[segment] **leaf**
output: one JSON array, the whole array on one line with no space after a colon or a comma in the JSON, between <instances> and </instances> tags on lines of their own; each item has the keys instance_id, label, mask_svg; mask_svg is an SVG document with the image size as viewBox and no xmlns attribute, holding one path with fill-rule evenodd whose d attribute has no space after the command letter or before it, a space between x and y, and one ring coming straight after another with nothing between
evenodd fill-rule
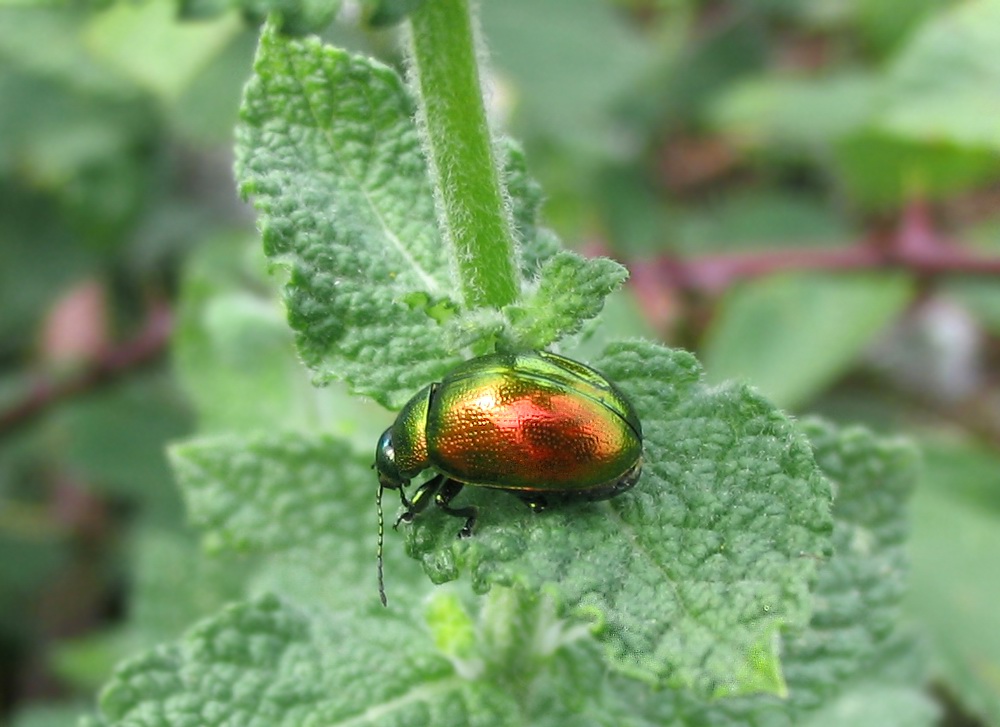
<instances>
[{"instance_id":1,"label":"leaf","mask_svg":"<svg viewBox=\"0 0 1000 727\"><path fill-rule=\"evenodd\" d=\"M898 55L888 72L888 95L884 112L880 115L879 126L889 132L910 139L939 142L947 141L960 146L1000 149L1000 126L995 122L1000 115L1000 60L995 52L1000 42L1000 0L972 0L949 8L924 24Z\"/></svg>"},{"instance_id":2,"label":"leaf","mask_svg":"<svg viewBox=\"0 0 1000 727\"><path fill-rule=\"evenodd\" d=\"M196 724L200 727L260 724L275 727L346 724L386 727L394 725L519 725L516 704L502 690L484 682L461 679L451 663L436 652L426 633L405 618L361 616L352 622L338 622L286 605L271 595L228 607L219 615L191 630L182 641L146 654L123 664L100 696L100 718L88 722L89 727L132 724Z\"/></svg>"},{"instance_id":3,"label":"leaf","mask_svg":"<svg viewBox=\"0 0 1000 727\"><path fill-rule=\"evenodd\" d=\"M705 341L705 364L713 380L741 379L753 384L781 406L791 407L803 404L847 369L870 341L904 309L912 294L912 287L905 278L880 276L829 277L801 274L774 276L742 285L727 295Z\"/></svg>"},{"instance_id":4,"label":"leaf","mask_svg":"<svg viewBox=\"0 0 1000 727\"><path fill-rule=\"evenodd\" d=\"M917 619L933 648L933 669L946 688L961 703L963 710L980 716L985 723L1000 723L1000 617L996 606L1000 599L1000 581L991 575L996 572L996 553L1000 551L1000 512L996 507L996 470L984 470L983 454L970 446L963 457L961 447L942 455L939 444L932 444L931 464L914 500L914 525L910 548L913 561L912 587L906 604L909 615Z\"/></svg>"},{"instance_id":5,"label":"leaf","mask_svg":"<svg viewBox=\"0 0 1000 727\"><path fill-rule=\"evenodd\" d=\"M620 287L629 275L620 264L608 259L587 259L570 252L562 251L548 258L542 266L535 288L522 302L505 307L504 312L511 324L505 333L507 350L541 350L566 336L579 332L585 321L599 315L604 305L605 297Z\"/></svg>"},{"instance_id":6,"label":"leaf","mask_svg":"<svg viewBox=\"0 0 1000 727\"><path fill-rule=\"evenodd\" d=\"M375 549L360 553L362 535L375 533L372 509L377 481L367 463L363 464L344 442L330 436L275 432L269 435L207 437L171 447L170 456L192 523L206 531L206 542L211 549L244 552L274 552L303 546L318 551L338 551L345 562L364 560L367 566ZM361 484L369 480L371 489L360 490ZM371 513L371 519L357 517L358 513ZM347 537L347 527L354 531L354 537Z\"/></svg>"},{"instance_id":7,"label":"leaf","mask_svg":"<svg viewBox=\"0 0 1000 727\"><path fill-rule=\"evenodd\" d=\"M285 323L277 293L267 276L257 242L241 236L222 236L204 241L186 263L173 350L176 370L199 415L199 431L203 434L219 432L251 432L270 428L312 430L318 428L347 437L368 451L387 424L384 411L370 403L349 397L339 385L318 389L309 385L307 373L295 354L292 334Z\"/></svg>"},{"instance_id":8,"label":"leaf","mask_svg":"<svg viewBox=\"0 0 1000 727\"><path fill-rule=\"evenodd\" d=\"M194 23L178 22L176 4L168 0L156 0L141 4L115 3L92 19L86 31L85 40L87 47L98 57L127 77L132 78L164 100L174 101L231 41L241 30L240 20L232 13L211 20Z\"/></svg>"},{"instance_id":9,"label":"leaf","mask_svg":"<svg viewBox=\"0 0 1000 727\"><path fill-rule=\"evenodd\" d=\"M785 634L782 649L782 665L788 688L786 700L764 694L731 698L707 704L690 690L642 696L621 679L613 685L614 697L593 695L604 702L621 700L634 720L637 711L646 717L647 723L723 727L741 725L780 726L850 724L934 725L937 718L936 706L919 691L925 674L908 632L899 625L908 572L907 545L908 519L907 504L919 476L917 450L904 440L880 438L859 427L841 429L812 420L804 425L812 440L817 462L835 486L833 556L820 562L809 627Z\"/></svg>"},{"instance_id":10,"label":"leaf","mask_svg":"<svg viewBox=\"0 0 1000 727\"><path fill-rule=\"evenodd\" d=\"M52 436L64 441L64 459L93 489L143 504L147 516L174 523L179 511L179 503L163 450L167 443L187 433L191 426L189 412L182 404L174 383L160 372L135 377L117 386L67 403L56 412L50 423Z\"/></svg>"},{"instance_id":11,"label":"leaf","mask_svg":"<svg viewBox=\"0 0 1000 727\"><path fill-rule=\"evenodd\" d=\"M947 197L1000 177L999 169L993 151L960 146L946 139L914 140L900 137L886 131L869 129L843 139L834 146L832 164L840 182L857 201L869 207L894 208L915 196L931 199Z\"/></svg>"},{"instance_id":12,"label":"leaf","mask_svg":"<svg viewBox=\"0 0 1000 727\"><path fill-rule=\"evenodd\" d=\"M843 690L854 679L873 684L885 677L881 660L908 636L899 627L910 567L906 550L909 525L907 506L919 476L918 450L902 439L879 439L860 427L840 429L815 421L806 425L821 468L834 484L834 557L820 568L820 576L814 595L816 606L809 629L786 641L786 674L794 701L800 708L815 708Z\"/></svg>"},{"instance_id":13,"label":"leaf","mask_svg":"<svg viewBox=\"0 0 1000 727\"><path fill-rule=\"evenodd\" d=\"M11 723L11 727L75 727L79 721L87 712L84 706L68 706L38 705L30 707L19 712Z\"/></svg>"},{"instance_id":14,"label":"leaf","mask_svg":"<svg viewBox=\"0 0 1000 727\"><path fill-rule=\"evenodd\" d=\"M936 703L924 692L914 687L877 685L864 686L846 693L803 722L804 727L840 727L848 723L854 727L884 727L889 724L910 727L931 727L940 723L940 711Z\"/></svg>"},{"instance_id":15,"label":"leaf","mask_svg":"<svg viewBox=\"0 0 1000 727\"><path fill-rule=\"evenodd\" d=\"M237 138L237 173L243 196L252 196L260 214L266 255L290 271L285 300L301 356L321 380L344 378L356 391L398 408L419 388L458 361L435 319L404 301L417 292L432 301L447 301L458 307L445 250L438 235L432 192L413 119L414 107L397 74L377 62L320 45L317 40L286 41L270 28L262 35L252 78L246 87Z\"/></svg>"},{"instance_id":16,"label":"leaf","mask_svg":"<svg viewBox=\"0 0 1000 727\"><path fill-rule=\"evenodd\" d=\"M368 21L373 27L382 27L396 24L404 20L408 15L419 7L426 0L363 0L367 7Z\"/></svg>"},{"instance_id":17,"label":"leaf","mask_svg":"<svg viewBox=\"0 0 1000 727\"><path fill-rule=\"evenodd\" d=\"M378 62L319 45L317 40L285 41L270 27L261 38L254 75L246 88L237 145L237 167L243 195L252 197L259 212L267 256L290 272L284 295L299 352L321 382L343 378L356 393L368 395L390 408L398 408L423 386L441 376L468 354L466 347L478 350L503 333L504 322L495 311L465 311L450 273L450 259L438 232L431 184L413 120L414 105L398 75ZM620 268L593 262L571 268L565 255L542 275L538 296L523 307L527 330L516 329L505 337L519 347L545 345L578 328L601 308L600 301L583 299L574 289L581 284L595 297L614 289L621 276ZM521 248L521 272L533 276L558 248L558 243L535 223L541 193L526 171L523 155L513 144L507 144L504 173Z\"/></svg>"},{"instance_id":18,"label":"leaf","mask_svg":"<svg viewBox=\"0 0 1000 727\"><path fill-rule=\"evenodd\" d=\"M808 195L790 194L786 192L750 191L720 197L704 207L677 211L672 220L677 252L695 255L716 251L732 251L750 248L797 248L839 245L856 233L828 207L827 203Z\"/></svg>"},{"instance_id":19,"label":"leaf","mask_svg":"<svg viewBox=\"0 0 1000 727\"><path fill-rule=\"evenodd\" d=\"M652 58L651 48L607 5L597 0L550 0L542 4L531 0L508 0L502 3L482 3L482 23L497 67L514 79L521 111L526 118L525 126L554 138L588 149L602 145L612 126L611 109L626 89L637 84Z\"/></svg>"},{"instance_id":20,"label":"leaf","mask_svg":"<svg viewBox=\"0 0 1000 727\"><path fill-rule=\"evenodd\" d=\"M474 538L456 540L457 520L438 511L417 519L409 529L407 546L436 583L453 579L465 570L477 591L501 584L554 595L562 614L592 623L616 668L636 677L691 687L701 696L782 690L775 649L780 629L804 626L809 614L809 584L829 541L829 489L814 463L807 443L787 418L751 391L738 387L709 388L700 382L700 370L691 355L639 343L615 346L595 364L629 395L642 417L645 436L643 476L634 490L604 504L568 504L535 515L509 495L468 486L459 501L479 505L480 516Z\"/></svg>"},{"instance_id":21,"label":"leaf","mask_svg":"<svg viewBox=\"0 0 1000 727\"><path fill-rule=\"evenodd\" d=\"M765 76L742 82L718 96L711 110L712 120L719 130L748 146L794 145L804 149L821 148L865 126L878 106L880 89L876 78L861 74L843 74L820 78L806 78Z\"/></svg>"}]
</instances>

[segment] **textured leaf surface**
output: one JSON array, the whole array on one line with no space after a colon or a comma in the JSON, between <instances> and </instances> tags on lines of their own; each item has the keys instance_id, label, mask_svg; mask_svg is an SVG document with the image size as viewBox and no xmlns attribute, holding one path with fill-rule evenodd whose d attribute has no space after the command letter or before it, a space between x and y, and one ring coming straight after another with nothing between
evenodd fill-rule
<instances>
[{"instance_id":1,"label":"textured leaf surface","mask_svg":"<svg viewBox=\"0 0 1000 727\"><path fill-rule=\"evenodd\" d=\"M378 62L320 45L317 40L290 41L267 29L261 39L253 76L245 92L238 137L238 174L243 194L255 199L268 257L289 271L284 296L300 354L321 381L337 378L391 408L398 408L416 391L468 355L462 348L502 332L504 320L487 312L463 316L458 290L452 279L448 254L438 233L433 196L413 117L414 105L398 75ZM584 261L565 254L558 263L542 268L559 246L550 233L535 226L541 194L526 170L521 150L508 144L503 167L520 247L521 272L528 280L540 276L533 296L510 315L508 340L518 347L535 348L579 330L580 322L599 313L603 295L621 284L622 268L608 262Z\"/></svg>"},{"instance_id":2,"label":"textured leaf surface","mask_svg":"<svg viewBox=\"0 0 1000 727\"><path fill-rule=\"evenodd\" d=\"M844 724L836 720L859 711L873 716L862 724L879 724L874 715L892 714L906 698L912 703L899 713L901 720L881 724L933 725L937 710L918 690L922 675L921 661L899 625L908 569L905 545L908 528L907 504L919 474L917 451L905 441L879 438L860 428L839 429L817 421L806 426L814 447L818 464L834 485L834 555L822 563L813 597L814 608L809 627L786 637L782 650L782 663L788 687L788 700L782 701L765 695L725 701L711 707L686 708L689 724L809 725Z\"/></svg>"},{"instance_id":3,"label":"textured leaf surface","mask_svg":"<svg viewBox=\"0 0 1000 727\"><path fill-rule=\"evenodd\" d=\"M435 319L424 310L442 302L457 308L448 260L437 230L432 191L412 117L415 109L397 74L377 62L321 45L317 40L287 41L268 29L262 36L253 76L246 89L237 140L238 174L243 195L252 196L259 211L266 254L289 270L286 303L301 355L322 379L346 378L357 391L398 407L422 385L458 361ZM411 304L418 294L426 306Z\"/></svg>"},{"instance_id":4,"label":"textured leaf surface","mask_svg":"<svg viewBox=\"0 0 1000 727\"><path fill-rule=\"evenodd\" d=\"M520 303L508 306L504 310L510 322L510 329L505 333L510 347L517 350L539 350L547 347L564 336L578 333L585 320L598 316L603 308L605 297L623 284L628 275L624 267L609 259L587 259L570 252L562 251L547 259L541 268L535 289Z\"/></svg>"},{"instance_id":5,"label":"textured leaf surface","mask_svg":"<svg viewBox=\"0 0 1000 727\"><path fill-rule=\"evenodd\" d=\"M300 727L304 725L519 725L515 704L500 691L482 683L459 679L451 663L435 653L430 640L408 620L382 617L376 624L363 617L351 624L333 623L286 605L271 596L235 605L190 631L183 640L122 664L100 698L101 717L89 725L197 725L203 727L230 725L267 725L271 727Z\"/></svg>"},{"instance_id":6,"label":"textured leaf surface","mask_svg":"<svg viewBox=\"0 0 1000 727\"><path fill-rule=\"evenodd\" d=\"M595 364L630 396L642 417L645 436L643 476L634 490L607 503L559 505L536 516L508 495L467 487L459 500L480 505L480 518L474 538L456 541L457 521L441 512L429 513L412 525L408 546L436 582L456 578L461 570L470 571L474 586L483 591L496 584L551 590L566 613L594 622L614 664L629 674L691 687L700 695L782 690L775 649L780 628L805 625L809 612L809 583L829 544L829 487L816 466L807 442L786 417L748 389L736 387L713 389L701 383L699 366L689 354L644 344L619 345Z\"/></svg>"},{"instance_id":7,"label":"textured leaf surface","mask_svg":"<svg viewBox=\"0 0 1000 727\"><path fill-rule=\"evenodd\" d=\"M369 565L374 551L358 552L365 529L374 535L374 475L344 442L327 435L276 434L209 438L178 445L171 449L171 458L193 522L205 530L208 543L212 548L251 552L273 552L305 546L320 552L335 550L348 562L363 560ZM373 483L369 490L360 489L366 481ZM363 500L364 510L358 510Z\"/></svg>"}]
</instances>

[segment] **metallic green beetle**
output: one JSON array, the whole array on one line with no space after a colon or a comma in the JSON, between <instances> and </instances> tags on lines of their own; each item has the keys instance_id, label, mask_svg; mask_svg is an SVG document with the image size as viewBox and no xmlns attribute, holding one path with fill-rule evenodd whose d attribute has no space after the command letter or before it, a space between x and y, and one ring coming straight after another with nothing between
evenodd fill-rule
<instances>
[{"instance_id":1,"label":"metallic green beetle","mask_svg":"<svg viewBox=\"0 0 1000 727\"><path fill-rule=\"evenodd\" d=\"M378 578L380 598L386 604L382 567L384 528L381 500L384 488L398 490L405 510L396 522L409 522L432 501L445 512L466 519L458 537L470 536L477 516L474 507L452 507L450 503L465 484L512 492L536 512L556 499L603 500L624 492L635 484L641 471L642 431L638 416L628 399L600 373L578 362L546 351L532 353L487 355L461 364L440 381L423 388L403 407L394 423L381 435L375 453L379 484L377 499L379 523L378 552ZM412 478L429 469L437 473L419 487L411 499L403 492Z\"/></svg>"}]
</instances>

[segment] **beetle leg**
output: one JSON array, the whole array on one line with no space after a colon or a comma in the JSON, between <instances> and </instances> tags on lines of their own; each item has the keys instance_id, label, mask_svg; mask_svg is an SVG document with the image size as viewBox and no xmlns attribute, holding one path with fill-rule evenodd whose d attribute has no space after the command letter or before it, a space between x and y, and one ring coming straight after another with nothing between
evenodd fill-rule
<instances>
[{"instance_id":1,"label":"beetle leg","mask_svg":"<svg viewBox=\"0 0 1000 727\"><path fill-rule=\"evenodd\" d=\"M435 497L435 504L445 512L453 516L466 518L466 522L458 534L459 539L470 537L477 517L477 509L471 506L459 508L451 508L450 501L463 489L464 483L451 479L447 479Z\"/></svg>"},{"instance_id":2,"label":"beetle leg","mask_svg":"<svg viewBox=\"0 0 1000 727\"><path fill-rule=\"evenodd\" d=\"M401 522L411 523L415 515L423 511L432 501L432 496L438 491L445 479L444 475L437 475L424 483L417 489L412 499L408 499L400 487L401 502L406 509L397 519L393 527L397 529Z\"/></svg>"},{"instance_id":3,"label":"beetle leg","mask_svg":"<svg viewBox=\"0 0 1000 727\"><path fill-rule=\"evenodd\" d=\"M518 493L516 496L535 513L539 513L547 507L548 503L547 498L543 495L524 493Z\"/></svg>"}]
</instances>

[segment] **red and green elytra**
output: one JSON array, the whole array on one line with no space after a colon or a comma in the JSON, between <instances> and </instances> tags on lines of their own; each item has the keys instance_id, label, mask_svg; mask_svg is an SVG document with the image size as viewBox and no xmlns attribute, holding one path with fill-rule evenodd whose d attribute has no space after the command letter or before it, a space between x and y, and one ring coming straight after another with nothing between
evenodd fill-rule
<instances>
[{"instance_id":1,"label":"red and green elytra","mask_svg":"<svg viewBox=\"0 0 1000 727\"><path fill-rule=\"evenodd\" d=\"M375 452L379 484L377 500L379 522L378 575L380 599L386 604L382 570L383 520L381 501L384 488L398 490L405 510L396 523L409 522L431 502L447 513L466 519L458 537L470 537L477 515L474 507L452 507L451 500L467 485L512 492L536 512L555 501L609 499L634 486L641 471L642 430L639 418L625 395L602 374L576 361L548 352L487 355L462 363L440 381L424 387L402 408L393 424L381 435ZM412 479L428 469L434 473L409 499L404 491Z\"/></svg>"}]
</instances>

